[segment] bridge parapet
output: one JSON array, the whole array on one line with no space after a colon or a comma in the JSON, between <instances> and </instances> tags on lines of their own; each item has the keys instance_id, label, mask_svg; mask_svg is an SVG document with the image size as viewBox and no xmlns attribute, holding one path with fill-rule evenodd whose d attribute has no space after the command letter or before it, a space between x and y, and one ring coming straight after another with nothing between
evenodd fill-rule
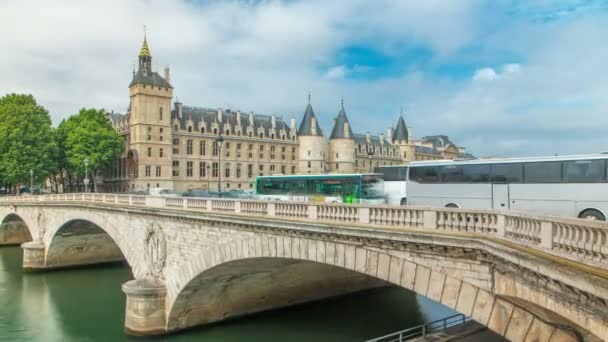
<instances>
[{"instance_id":1,"label":"bridge parapet","mask_svg":"<svg viewBox=\"0 0 608 342\"><path fill-rule=\"evenodd\" d=\"M71 193L34 196L4 197L0 200L9 202L34 201L48 202L72 201L102 203L139 206L153 208L199 210L207 212L227 213L231 212L288 219L301 219L312 222L372 226L393 229L401 228L444 231L467 234L474 234L504 240L576 261L596 266L608 266L608 222L544 216L487 210L477 210L454 208L438 208L406 206L289 202L276 202L246 199L175 197L164 197L137 195L92 193Z\"/></svg>"}]
</instances>

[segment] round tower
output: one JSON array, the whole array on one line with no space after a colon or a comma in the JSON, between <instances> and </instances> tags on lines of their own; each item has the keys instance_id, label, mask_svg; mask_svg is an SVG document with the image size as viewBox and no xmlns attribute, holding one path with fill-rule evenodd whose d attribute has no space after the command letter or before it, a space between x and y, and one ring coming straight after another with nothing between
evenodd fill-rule
<instances>
[{"instance_id":1,"label":"round tower","mask_svg":"<svg viewBox=\"0 0 608 342\"><path fill-rule=\"evenodd\" d=\"M355 141L350 124L344 110L343 101L342 99L341 109L338 115L334 120L334 124L329 141L329 156L328 161L330 171L334 173L354 173L355 155Z\"/></svg>"},{"instance_id":2,"label":"round tower","mask_svg":"<svg viewBox=\"0 0 608 342\"><path fill-rule=\"evenodd\" d=\"M392 136L392 143L399 148L400 156L403 161L408 161L415 160L415 146L411 142L411 135L405 123L403 116L403 110L401 109L400 115Z\"/></svg>"},{"instance_id":3,"label":"round tower","mask_svg":"<svg viewBox=\"0 0 608 342\"><path fill-rule=\"evenodd\" d=\"M310 93L309 95L309 102L307 106L301 123L297 133L299 145L298 173L303 174L316 174L325 173L326 169L327 143L322 130L320 127L310 102Z\"/></svg>"}]
</instances>

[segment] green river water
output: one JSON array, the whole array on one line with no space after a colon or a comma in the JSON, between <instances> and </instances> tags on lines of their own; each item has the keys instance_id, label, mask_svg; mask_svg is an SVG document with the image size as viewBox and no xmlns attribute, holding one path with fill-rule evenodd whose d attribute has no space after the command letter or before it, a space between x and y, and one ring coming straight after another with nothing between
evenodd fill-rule
<instances>
[{"instance_id":1,"label":"green river water","mask_svg":"<svg viewBox=\"0 0 608 342\"><path fill-rule=\"evenodd\" d=\"M125 298L120 285L132 278L129 268L125 266L98 267L29 274L21 272L22 255L20 247L0 247L0 341L141 341L142 339L128 338L123 333ZM266 313L222 323L198 328L184 332L159 338L147 338L143 341L266 341L315 341L360 341L451 315L453 311L404 289L396 288L384 288Z\"/></svg>"}]
</instances>

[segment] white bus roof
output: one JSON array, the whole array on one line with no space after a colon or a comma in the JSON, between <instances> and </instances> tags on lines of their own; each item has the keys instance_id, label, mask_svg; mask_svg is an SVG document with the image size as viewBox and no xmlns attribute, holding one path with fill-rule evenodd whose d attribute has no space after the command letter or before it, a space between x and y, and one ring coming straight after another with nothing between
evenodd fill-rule
<instances>
[{"instance_id":1,"label":"white bus roof","mask_svg":"<svg viewBox=\"0 0 608 342\"><path fill-rule=\"evenodd\" d=\"M414 161L404 165L394 166L379 166L382 167L411 167L428 166L451 165L467 165L486 164L509 163L536 162L561 161L593 160L608 159L608 154L588 154L586 155L572 155L554 156L532 157L508 158L493 158L469 160L445 160L423 161Z\"/></svg>"},{"instance_id":2,"label":"white bus roof","mask_svg":"<svg viewBox=\"0 0 608 342\"><path fill-rule=\"evenodd\" d=\"M369 175L380 176L383 174L379 173L347 173L343 174L335 173L329 173L325 174L306 174L284 175L278 175L258 176L257 178L287 177L291 177L295 178L300 177L335 177L358 176L362 176Z\"/></svg>"}]
</instances>

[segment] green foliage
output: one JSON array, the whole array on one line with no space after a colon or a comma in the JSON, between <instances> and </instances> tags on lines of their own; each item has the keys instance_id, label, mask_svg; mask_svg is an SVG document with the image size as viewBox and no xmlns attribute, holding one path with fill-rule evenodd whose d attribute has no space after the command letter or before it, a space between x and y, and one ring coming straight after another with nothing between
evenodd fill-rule
<instances>
[{"instance_id":1,"label":"green foliage","mask_svg":"<svg viewBox=\"0 0 608 342\"><path fill-rule=\"evenodd\" d=\"M56 159L58 151L55 141L49 114L43 107L37 104L33 96L29 95L10 94L0 98L0 180L6 184L29 183L31 169L34 173L34 179L39 180L44 179L48 174L56 170Z\"/></svg>"},{"instance_id":2,"label":"green foliage","mask_svg":"<svg viewBox=\"0 0 608 342\"><path fill-rule=\"evenodd\" d=\"M120 156L123 146L123 140L112 127L103 110L89 109L81 109L79 113L61 122L57 129L56 135L58 144L62 150L60 158L64 167L72 171L77 174L84 174L85 167L84 160L88 159L88 171L103 170L110 168L116 159Z\"/></svg>"}]
</instances>

